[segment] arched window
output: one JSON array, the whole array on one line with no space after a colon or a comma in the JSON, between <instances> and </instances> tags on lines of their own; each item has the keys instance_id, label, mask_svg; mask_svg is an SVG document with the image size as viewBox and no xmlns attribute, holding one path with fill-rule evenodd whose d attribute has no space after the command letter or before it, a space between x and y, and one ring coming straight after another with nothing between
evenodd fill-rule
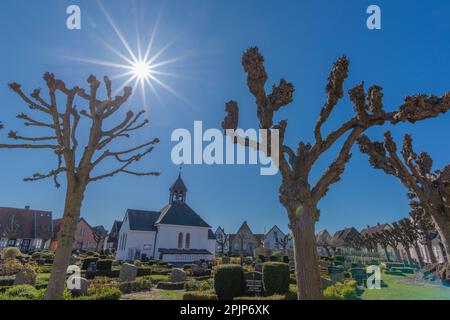
<instances>
[{"instance_id":1,"label":"arched window","mask_svg":"<svg viewBox=\"0 0 450 320\"><path fill-rule=\"evenodd\" d=\"M180 232L178 235L178 248L181 249L182 249L183 235L184 234Z\"/></svg>"},{"instance_id":2,"label":"arched window","mask_svg":"<svg viewBox=\"0 0 450 320\"><path fill-rule=\"evenodd\" d=\"M188 233L186 234L185 247L187 249L189 249L190 245L190 233Z\"/></svg>"}]
</instances>

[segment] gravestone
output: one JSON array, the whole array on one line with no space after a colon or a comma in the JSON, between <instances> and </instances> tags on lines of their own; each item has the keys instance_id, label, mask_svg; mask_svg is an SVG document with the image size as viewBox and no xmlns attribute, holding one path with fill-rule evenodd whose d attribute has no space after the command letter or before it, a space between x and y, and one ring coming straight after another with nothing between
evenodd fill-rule
<instances>
[{"instance_id":1,"label":"gravestone","mask_svg":"<svg viewBox=\"0 0 450 320\"><path fill-rule=\"evenodd\" d=\"M14 281L14 285L22 285L26 284L31 285L35 285L36 281L36 272L33 270L22 270L17 273Z\"/></svg>"},{"instance_id":2,"label":"gravestone","mask_svg":"<svg viewBox=\"0 0 450 320\"><path fill-rule=\"evenodd\" d=\"M291 261L293 260L289 261L289 265L288 263L290 269L295 269L295 261Z\"/></svg>"},{"instance_id":3,"label":"gravestone","mask_svg":"<svg viewBox=\"0 0 450 320\"><path fill-rule=\"evenodd\" d=\"M263 264L259 263L255 265L254 271L257 272L262 272Z\"/></svg>"},{"instance_id":4,"label":"gravestone","mask_svg":"<svg viewBox=\"0 0 450 320\"><path fill-rule=\"evenodd\" d=\"M177 268L173 268L171 272L170 281L171 282L182 282L186 281L187 275L187 274L184 270Z\"/></svg>"},{"instance_id":5,"label":"gravestone","mask_svg":"<svg viewBox=\"0 0 450 320\"><path fill-rule=\"evenodd\" d=\"M323 260L319 260L319 266L320 268L324 268L328 270L328 268L332 265L327 261Z\"/></svg>"},{"instance_id":6,"label":"gravestone","mask_svg":"<svg viewBox=\"0 0 450 320\"><path fill-rule=\"evenodd\" d=\"M70 291L75 294L78 295L88 295L89 284L89 280L81 277L78 279L80 283L80 287L75 289L71 289Z\"/></svg>"},{"instance_id":7,"label":"gravestone","mask_svg":"<svg viewBox=\"0 0 450 320\"><path fill-rule=\"evenodd\" d=\"M119 277L120 280L126 282L135 280L137 275L137 266L128 263L124 263L121 268L120 272Z\"/></svg>"},{"instance_id":8,"label":"gravestone","mask_svg":"<svg viewBox=\"0 0 450 320\"><path fill-rule=\"evenodd\" d=\"M254 271L256 272L249 272L244 274L244 277L246 286L246 290L249 295L261 296L263 293L263 285L262 274L263 273L259 272Z\"/></svg>"}]
</instances>

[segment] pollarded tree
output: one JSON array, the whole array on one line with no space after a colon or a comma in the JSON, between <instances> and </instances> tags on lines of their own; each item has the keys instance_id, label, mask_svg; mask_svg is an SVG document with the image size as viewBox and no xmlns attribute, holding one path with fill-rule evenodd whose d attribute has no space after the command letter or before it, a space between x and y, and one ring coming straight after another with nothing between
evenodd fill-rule
<instances>
[{"instance_id":1,"label":"pollarded tree","mask_svg":"<svg viewBox=\"0 0 450 320\"><path fill-rule=\"evenodd\" d=\"M374 238L377 244L379 244L383 249L385 253L387 260L387 261L391 261L390 256L388 249L389 245L390 245L388 239L383 235L382 231L378 232L377 232L372 235Z\"/></svg>"},{"instance_id":2,"label":"pollarded tree","mask_svg":"<svg viewBox=\"0 0 450 320\"><path fill-rule=\"evenodd\" d=\"M422 267L424 264L423 258L420 250L418 241L419 239L419 235L412 221L408 218L404 218L395 223L394 224L395 231L395 235L398 239L405 249L408 254L409 252L410 247L414 248L420 266ZM408 258L411 262L411 257L408 255Z\"/></svg>"},{"instance_id":3,"label":"pollarded tree","mask_svg":"<svg viewBox=\"0 0 450 320\"><path fill-rule=\"evenodd\" d=\"M412 144L412 139L410 135L405 135L401 152L401 156L397 155L397 146L390 133L386 131L384 142L372 142L365 134L358 139L361 151L369 155L369 161L372 166L377 169L381 169L388 174L397 177L406 188L417 197L419 203L426 213L433 220L434 225L440 236L447 256L450 250L450 165L446 166L443 170L432 171L433 160L428 153L424 152L417 154L414 150ZM450 98L450 94L446 98L448 105Z\"/></svg>"},{"instance_id":4,"label":"pollarded tree","mask_svg":"<svg viewBox=\"0 0 450 320\"><path fill-rule=\"evenodd\" d=\"M414 201L412 205L412 209L410 213L411 218L415 228L417 231L420 243L426 247L432 264L438 262L434 253L432 245L432 241L436 238L437 234L434 224L430 216L428 216L422 207L418 203Z\"/></svg>"},{"instance_id":5,"label":"pollarded tree","mask_svg":"<svg viewBox=\"0 0 450 320\"><path fill-rule=\"evenodd\" d=\"M344 55L336 61L329 76L326 88L327 98L314 129L315 143L300 141L295 150L286 145L284 140L287 123L286 119L274 124L275 113L293 101L294 86L282 79L279 84L273 86L271 93L267 94L265 86L268 78L264 65L264 59L257 48L249 48L244 54L242 60L243 67L247 75L247 83L250 91L256 99L257 115L260 129L269 130L278 130L279 140L274 142L280 146L280 153L272 152L271 135L267 134L267 141L259 142L252 141L246 137L240 137L236 132L239 120L239 109L236 101L229 101L226 106L227 115L222 123L222 127L235 143L257 149L274 159L279 166L282 178L279 190L279 199L287 212L293 237L295 257L298 299L322 299L321 282L317 259L315 233L315 225L319 218L318 203L326 194L331 184L338 182L351 156L350 151L357 139L364 131L373 126L382 125L387 121L393 124L407 121L413 123L420 120L435 117L449 110L450 93L443 97L420 95L406 97L402 106L395 112L385 112L382 102L382 87L372 85L366 92L363 82L350 90L349 93L356 115L325 136L322 135L322 126L326 123L338 102L344 95L343 85L348 73L349 61ZM314 185L310 180L310 172L322 154L338 144L341 138L344 139L337 156Z\"/></svg>"},{"instance_id":6,"label":"pollarded tree","mask_svg":"<svg viewBox=\"0 0 450 320\"><path fill-rule=\"evenodd\" d=\"M18 114L17 118L24 120L24 125L47 129L51 132L46 136L22 136L16 131L9 131L9 138L24 142L15 144L0 144L0 148L23 149L46 149L52 151L58 161L56 167L47 173L35 173L24 181L34 181L48 178L52 178L57 188L60 186L58 176L63 173L66 178L66 191L64 212L61 227L58 236L58 245L45 298L50 300L62 298L65 282L66 272L73 246L75 232L87 186L92 182L124 173L138 176L159 175L154 172L138 172L131 170L130 166L152 152L159 139L153 139L137 146L118 151L110 150L112 142L120 138L129 138L130 134L148 124L148 119L143 119L144 111L137 112L127 111L121 121L111 126L107 121L118 112L133 92L130 87L125 87L123 95L113 97L111 82L108 77L103 77L106 89L106 98L102 101L96 96L101 82L91 75L88 79L89 92L77 86L70 88L61 80L56 79L52 73L45 73L44 78L48 91L48 101L41 96L41 89L36 89L29 96L24 93L18 83L8 85L27 105L31 111L41 115L40 117L23 113ZM81 118L85 118L90 125L87 141L83 147L79 146L79 126ZM117 168L110 171L96 174L94 170L99 168L100 164L110 160L110 164L118 163ZM86 109L79 110L74 103L78 99L87 105ZM64 104L57 103L64 100Z\"/></svg>"},{"instance_id":7,"label":"pollarded tree","mask_svg":"<svg viewBox=\"0 0 450 320\"><path fill-rule=\"evenodd\" d=\"M395 257L397 261L400 261L401 259L398 248L399 243L398 240L393 233L392 229L384 229L386 230L382 230L378 235L379 238L383 238L384 239L380 241L386 242L394 251Z\"/></svg>"}]
</instances>

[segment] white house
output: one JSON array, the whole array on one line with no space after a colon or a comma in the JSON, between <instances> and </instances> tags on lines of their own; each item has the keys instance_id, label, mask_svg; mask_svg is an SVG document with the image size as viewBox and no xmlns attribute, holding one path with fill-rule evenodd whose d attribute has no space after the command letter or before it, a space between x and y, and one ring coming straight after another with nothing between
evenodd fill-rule
<instances>
[{"instance_id":1,"label":"white house","mask_svg":"<svg viewBox=\"0 0 450 320\"><path fill-rule=\"evenodd\" d=\"M120 229L116 259L121 260L131 260L143 258L162 260L173 263L192 262L196 260L213 260L215 250L215 237L209 225L186 203L187 189L180 175L170 189L169 203L159 211L127 210Z\"/></svg>"},{"instance_id":2,"label":"white house","mask_svg":"<svg viewBox=\"0 0 450 320\"><path fill-rule=\"evenodd\" d=\"M269 249L273 251L282 251L283 249L287 251L288 250L292 248L292 242L291 237L290 237L283 232L278 226L274 225L265 235L264 240L264 247Z\"/></svg>"}]
</instances>

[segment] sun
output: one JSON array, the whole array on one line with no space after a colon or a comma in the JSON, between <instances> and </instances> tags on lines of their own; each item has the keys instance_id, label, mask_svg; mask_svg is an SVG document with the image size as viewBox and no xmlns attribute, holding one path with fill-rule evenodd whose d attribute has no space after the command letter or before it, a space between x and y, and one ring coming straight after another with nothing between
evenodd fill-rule
<instances>
[{"instance_id":1,"label":"sun","mask_svg":"<svg viewBox=\"0 0 450 320\"><path fill-rule=\"evenodd\" d=\"M133 62L130 67L134 77L141 81L145 81L147 79L151 79L151 66L149 62L150 61L139 60L134 62Z\"/></svg>"},{"instance_id":2,"label":"sun","mask_svg":"<svg viewBox=\"0 0 450 320\"><path fill-rule=\"evenodd\" d=\"M122 45L122 49L110 44L99 38L99 41L105 45L110 51L119 57L121 61L116 62L87 58L79 58L69 57L69 59L75 60L86 63L96 64L123 71L112 76L111 80L123 78L125 79L121 85L116 90L113 94L117 94L127 86L131 86L134 92L137 87L140 87L144 105L146 104L146 96L147 88L149 88L155 97L162 103L159 93L158 86L175 96L187 104L189 102L166 83L162 78L165 77L179 77L179 75L167 71L165 67L185 58L184 56L175 57L162 60L163 55L174 42L172 41L157 50L154 45L155 36L159 22L159 15L156 21L146 47L141 47L140 34L137 29L137 41L135 51L132 47L122 33L113 19L106 11L101 2L98 2L99 6Z\"/></svg>"}]
</instances>

